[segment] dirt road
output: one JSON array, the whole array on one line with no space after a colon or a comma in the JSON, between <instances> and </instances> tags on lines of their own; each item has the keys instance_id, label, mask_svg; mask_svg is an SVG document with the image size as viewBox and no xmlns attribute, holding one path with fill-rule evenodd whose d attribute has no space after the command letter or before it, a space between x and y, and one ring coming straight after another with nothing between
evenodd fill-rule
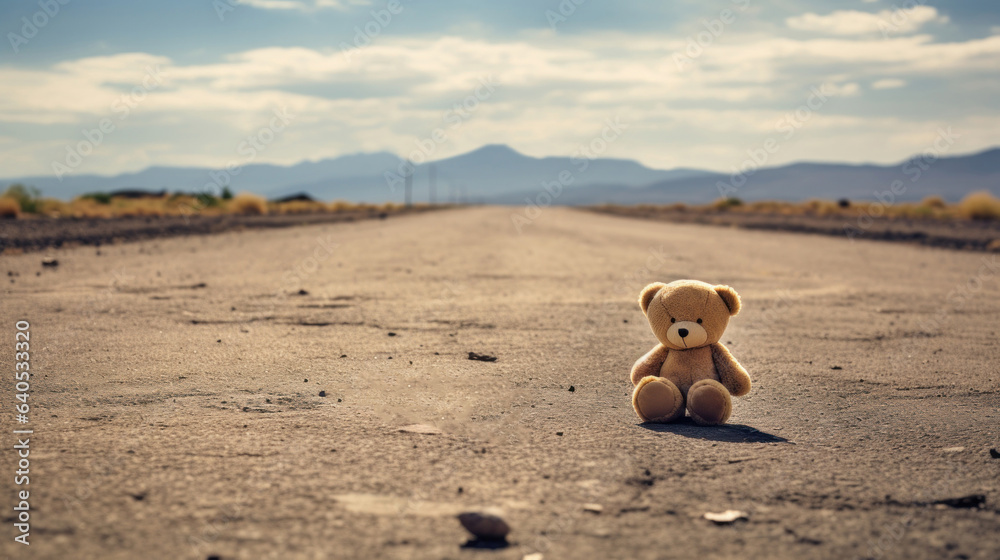
<instances>
[{"instance_id":1,"label":"dirt road","mask_svg":"<svg viewBox=\"0 0 1000 560\"><path fill-rule=\"evenodd\" d=\"M989 450L1000 446L1000 264L998 256L838 238L654 222L550 208L517 233L505 208L472 208L373 221L175 238L51 252L60 265L42 268L39 253L3 257L2 345L0 497L4 509L0 558L397 558L516 559L535 552L546 558L1000 558L1000 462ZM723 338L756 384L725 427L640 426L630 406L629 367L656 342L634 300L649 281L693 278L734 286L745 306ZM493 550L461 548L468 537L453 514L485 506L499 507L513 528L508 548ZM12 429L33 429L30 441L30 547L14 542L15 440ZM28 424L14 424L14 339L17 320L30 322L31 404ZM749 519L716 526L701 515L730 509L746 511ZM412 423L430 426L441 433L399 431ZM497 362L468 360L468 352L497 356Z\"/></svg>"}]
</instances>

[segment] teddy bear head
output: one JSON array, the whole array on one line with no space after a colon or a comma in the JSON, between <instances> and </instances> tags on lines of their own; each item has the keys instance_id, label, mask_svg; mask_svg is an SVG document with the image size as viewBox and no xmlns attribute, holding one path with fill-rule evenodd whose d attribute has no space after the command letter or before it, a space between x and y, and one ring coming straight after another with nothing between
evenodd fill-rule
<instances>
[{"instance_id":1,"label":"teddy bear head","mask_svg":"<svg viewBox=\"0 0 1000 560\"><path fill-rule=\"evenodd\" d=\"M640 294L639 303L657 339L669 349L680 350L702 347L719 341L728 324L730 318L739 312L741 304L739 294L729 286L710 284L694 280L679 280L666 284L658 282L646 286Z\"/></svg>"}]
</instances>

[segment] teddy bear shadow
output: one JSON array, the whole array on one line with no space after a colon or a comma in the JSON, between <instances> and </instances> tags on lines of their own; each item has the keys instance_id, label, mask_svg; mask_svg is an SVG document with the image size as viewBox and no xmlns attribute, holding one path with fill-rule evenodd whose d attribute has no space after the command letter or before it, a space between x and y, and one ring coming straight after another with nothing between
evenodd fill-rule
<instances>
[{"instance_id":1,"label":"teddy bear shadow","mask_svg":"<svg viewBox=\"0 0 1000 560\"><path fill-rule=\"evenodd\" d=\"M725 424L717 426L704 426L696 424L690 417L685 417L672 423L642 423L638 425L650 431L665 433L671 433L694 439L733 443L791 443L786 438L758 430L749 426L738 424Z\"/></svg>"}]
</instances>

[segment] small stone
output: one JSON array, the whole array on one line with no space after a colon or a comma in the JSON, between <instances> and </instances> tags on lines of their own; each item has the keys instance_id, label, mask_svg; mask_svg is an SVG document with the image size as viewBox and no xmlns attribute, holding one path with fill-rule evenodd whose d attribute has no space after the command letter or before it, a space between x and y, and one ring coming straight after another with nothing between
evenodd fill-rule
<instances>
[{"instance_id":1,"label":"small stone","mask_svg":"<svg viewBox=\"0 0 1000 560\"><path fill-rule=\"evenodd\" d=\"M543 560L545 556L541 553L530 553L532 554L527 554L522 557L522 560Z\"/></svg>"},{"instance_id":2,"label":"small stone","mask_svg":"<svg viewBox=\"0 0 1000 560\"><path fill-rule=\"evenodd\" d=\"M498 515L487 512L464 512L457 516L463 527L479 539L488 540L504 540L510 531L509 525Z\"/></svg>"},{"instance_id":3,"label":"small stone","mask_svg":"<svg viewBox=\"0 0 1000 560\"><path fill-rule=\"evenodd\" d=\"M347 356L346 354L342 354L341 356L340 354L340 358L346 358Z\"/></svg>"},{"instance_id":4,"label":"small stone","mask_svg":"<svg viewBox=\"0 0 1000 560\"><path fill-rule=\"evenodd\" d=\"M744 520L748 519L748 514L745 512L737 510L726 510L726 511L719 513L708 512L703 515L704 518L717 524L731 524L738 520Z\"/></svg>"},{"instance_id":5,"label":"small stone","mask_svg":"<svg viewBox=\"0 0 1000 560\"><path fill-rule=\"evenodd\" d=\"M583 511L599 514L603 512L603 508L600 504L592 503L588 503L583 505Z\"/></svg>"},{"instance_id":6,"label":"small stone","mask_svg":"<svg viewBox=\"0 0 1000 560\"><path fill-rule=\"evenodd\" d=\"M55 267L59 266L59 261L52 257L44 257L41 262L42 266L49 267Z\"/></svg>"},{"instance_id":7,"label":"small stone","mask_svg":"<svg viewBox=\"0 0 1000 560\"><path fill-rule=\"evenodd\" d=\"M325 391L324 390L320 390L318 395L321 397L325 397L327 396Z\"/></svg>"},{"instance_id":8,"label":"small stone","mask_svg":"<svg viewBox=\"0 0 1000 560\"><path fill-rule=\"evenodd\" d=\"M302 296L308 295L309 293L309 292L303 289L300 289L297 293L297 295Z\"/></svg>"},{"instance_id":9,"label":"small stone","mask_svg":"<svg viewBox=\"0 0 1000 560\"><path fill-rule=\"evenodd\" d=\"M575 392L575 386L573 386L571 385L568 390L570 391L568 392Z\"/></svg>"},{"instance_id":10,"label":"small stone","mask_svg":"<svg viewBox=\"0 0 1000 560\"><path fill-rule=\"evenodd\" d=\"M556 432L556 435L559 436L563 436L564 432L559 431L561 432Z\"/></svg>"},{"instance_id":11,"label":"small stone","mask_svg":"<svg viewBox=\"0 0 1000 560\"><path fill-rule=\"evenodd\" d=\"M946 453L957 453L961 452L965 450L965 446L958 446L954 447L944 448L941 450Z\"/></svg>"},{"instance_id":12,"label":"small stone","mask_svg":"<svg viewBox=\"0 0 1000 560\"><path fill-rule=\"evenodd\" d=\"M481 361L488 362L497 362L497 357L484 354L479 354L475 352L470 351L468 354L468 359L471 360Z\"/></svg>"},{"instance_id":13,"label":"small stone","mask_svg":"<svg viewBox=\"0 0 1000 560\"><path fill-rule=\"evenodd\" d=\"M1000 451L994 448L990 448L990 454L992 458L996 459L1000 458Z\"/></svg>"},{"instance_id":14,"label":"small stone","mask_svg":"<svg viewBox=\"0 0 1000 560\"><path fill-rule=\"evenodd\" d=\"M398 335L394 332L389 332L386 334L390 337L394 337Z\"/></svg>"},{"instance_id":15,"label":"small stone","mask_svg":"<svg viewBox=\"0 0 1000 560\"><path fill-rule=\"evenodd\" d=\"M844 369L840 366L839 366L836 365L831 367L831 370L841 370Z\"/></svg>"}]
</instances>

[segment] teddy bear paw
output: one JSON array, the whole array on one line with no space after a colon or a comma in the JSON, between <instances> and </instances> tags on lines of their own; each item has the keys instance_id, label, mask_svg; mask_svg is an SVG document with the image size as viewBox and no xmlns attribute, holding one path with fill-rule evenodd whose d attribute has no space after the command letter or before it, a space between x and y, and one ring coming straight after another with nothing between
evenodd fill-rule
<instances>
[{"instance_id":1,"label":"teddy bear paw","mask_svg":"<svg viewBox=\"0 0 1000 560\"><path fill-rule=\"evenodd\" d=\"M666 379L652 376L647 376L640 380L633 393L633 406L639 417L645 422L670 422L682 416L684 411L684 403L682 394L675 384Z\"/></svg>"},{"instance_id":2,"label":"teddy bear paw","mask_svg":"<svg viewBox=\"0 0 1000 560\"><path fill-rule=\"evenodd\" d=\"M730 393L720 382L709 379L704 379L693 384L688 391L687 398L687 407L690 415L695 422L702 425L716 425L725 423L728 419L732 409Z\"/></svg>"}]
</instances>

